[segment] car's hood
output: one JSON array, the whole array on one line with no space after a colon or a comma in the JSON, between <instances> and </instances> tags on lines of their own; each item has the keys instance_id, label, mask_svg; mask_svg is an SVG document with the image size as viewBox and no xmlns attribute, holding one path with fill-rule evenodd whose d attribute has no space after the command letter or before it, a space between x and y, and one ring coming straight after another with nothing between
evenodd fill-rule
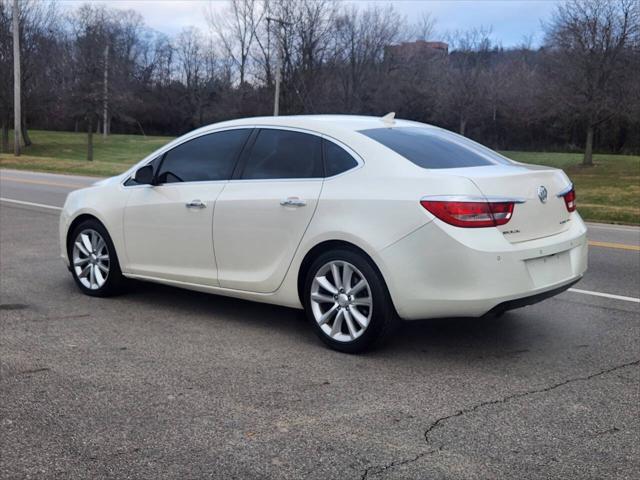
<instances>
[{"instance_id":1,"label":"car's hood","mask_svg":"<svg viewBox=\"0 0 640 480\"><path fill-rule=\"evenodd\" d=\"M100 186L120 182L123 177L124 174L120 174L115 176L101 179L92 184L91 186Z\"/></svg>"}]
</instances>

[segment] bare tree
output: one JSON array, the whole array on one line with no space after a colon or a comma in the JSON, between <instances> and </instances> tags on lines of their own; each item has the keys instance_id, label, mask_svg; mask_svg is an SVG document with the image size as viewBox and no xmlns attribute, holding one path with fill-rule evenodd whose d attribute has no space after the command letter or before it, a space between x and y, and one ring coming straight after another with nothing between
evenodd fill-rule
<instances>
[{"instance_id":1,"label":"bare tree","mask_svg":"<svg viewBox=\"0 0 640 480\"><path fill-rule=\"evenodd\" d=\"M583 165L593 166L593 155L594 134L598 126L610 119L627 104L627 97L625 77L630 74L628 50L632 44L637 44L640 33L640 3L636 0L572 0L559 4L551 21L546 27L546 44L549 50L548 61L548 75L554 100L577 114L585 126L585 147Z\"/></svg>"},{"instance_id":2,"label":"bare tree","mask_svg":"<svg viewBox=\"0 0 640 480\"><path fill-rule=\"evenodd\" d=\"M282 55L284 96L288 100L287 106L290 111L301 111L312 112L316 111L317 100L325 79L323 67L331 48L335 26L334 20L339 6L334 0L321 0L310 2L299 0L272 0L269 5L269 18L277 20L272 21L272 29L277 40L279 50Z\"/></svg>"},{"instance_id":3,"label":"bare tree","mask_svg":"<svg viewBox=\"0 0 640 480\"><path fill-rule=\"evenodd\" d=\"M11 112L13 108L12 101L12 87L13 71L12 64L13 60L12 29L11 25L12 23L11 13L12 7L7 0L2 0L0 3L0 120L1 134L0 151L5 152L9 152L9 128L11 116Z\"/></svg>"},{"instance_id":4,"label":"bare tree","mask_svg":"<svg viewBox=\"0 0 640 480\"><path fill-rule=\"evenodd\" d=\"M109 99L108 92L109 94L108 81L109 57L109 43L107 43L104 48L104 52L103 83L103 138L106 138L109 132Z\"/></svg>"},{"instance_id":5,"label":"bare tree","mask_svg":"<svg viewBox=\"0 0 640 480\"><path fill-rule=\"evenodd\" d=\"M415 23L411 27L412 32L412 36L414 40L423 41L428 41L433 40L433 36L436 32L435 28L437 23L435 17L432 16L430 12L422 12Z\"/></svg>"},{"instance_id":6,"label":"bare tree","mask_svg":"<svg viewBox=\"0 0 640 480\"><path fill-rule=\"evenodd\" d=\"M47 105L48 84L34 81L35 77L44 77L52 70L51 62L42 62L44 52L51 52L52 45L56 43L51 31L57 19L55 4L48 4L31 0L0 0L0 87L0 122L2 126L2 151L8 151L8 130L13 111L14 98L20 105L19 133L26 147L31 144L26 125L26 115L29 105ZM19 98L13 95L15 86L19 89ZM13 47L17 47L18 55L14 55ZM13 39L14 32L17 36L14 43ZM19 68L14 68L14 61ZM12 27L17 22L17 28ZM17 15L11 14L18 11Z\"/></svg>"},{"instance_id":7,"label":"bare tree","mask_svg":"<svg viewBox=\"0 0 640 480\"><path fill-rule=\"evenodd\" d=\"M401 30L402 22L400 17L391 5L384 8L375 5L361 11L355 6L347 7L336 19L336 39L333 61L336 65L337 74L340 80L344 109L349 112L362 108L362 104L366 101L367 93L373 90L378 80L376 72L384 58L385 47L394 43L398 38Z\"/></svg>"},{"instance_id":8,"label":"bare tree","mask_svg":"<svg viewBox=\"0 0 640 480\"><path fill-rule=\"evenodd\" d=\"M509 142L515 141L527 148L535 148L535 136L538 124L551 124L554 120L549 116L548 99L544 92L544 83L541 76L537 59L538 53L525 44L510 51L502 52L496 60L488 74L488 87L493 108L492 115L493 142L495 147L506 148Z\"/></svg>"},{"instance_id":9,"label":"bare tree","mask_svg":"<svg viewBox=\"0 0 640 480\"><path fill-rule=\"evenodd\" d=\"M182 30L178 36L176 43L175 49L177 56L178 64L182 79L186 87L185 93L189 108L193 115L192 119L191 126L199 126L203 124L203 116L204 98L205 94L203 90L204 82L204 71L206 67L205 58L203 47L204 41L202 36L198 29L191 27Z\"/></svg>"},{"instance_id":10,"label":"bare tree","mask_svg":"<svg viewBox=\"0 0 640 480\"><path fill-rule=\"evenodd\" d=\"M457 32L450 37L450 48L454 51L448 56L445 66L445 88L442 95L443 107L451 115L455 115L458 125L458 132L462 135L466 134L468 123L473 120L477 120L486 110L487 90L486 75L489 69L489 57L491 48L490 29L481 28L463 32Z\"/></svg>"},{"instance_id":11,"label":"bare tree","mask_svg":"<svg viewBox=\"0 0 640 480\"><path fill-rule=\"evenodd\" d=\"M224 52L230 57L238 68L240 86L246 82L248 66L251 51L256 37L256 33L265 13L264 3L259 0L230 0L228 7L224 12L220 13L215 12L212 5L208 10L206 16L211 29L221 42Z\"/></svg>"},{"instance_id":12,"label":"bare tree","mask_svg":"<svg viewBox=\"0 0 640 480\"><path fill-rule=\"evenodd\" d=\"M272 49L277 47L277 40L274 36L273 25L266 19L275 17L272 6L274 2L269 0L264 0L262 6L264 13L263 20L256 25L255 41L251 57L256 67L255 77L257 81L262 83L269 88L272 87L274 78L273 73L273 54Z\"/></svg>"},{"instance_id":13,"label":"bare tree","mask_svg":"<svg viewBox=\"0 0 640 480\"><path fill-rule=\"evenodd\" d=\"M106 41L109 18L109 13L103 6L95 7L88 5L83 5L70 19L73 39L74 50L73 59L75 83L72 94L75 106L75 114L85 120L87 135L87 160L92 161L94 154L93 135L104 104L103 90L104 56L101 54Z\"/></svg>"},{"instance_id":14,"label":"bare tree","mask_svg":"<svg viewBox=\"0 0 640 480\"><path fill-rule=\"evenodd\" d=\"M592 148L621 153L640 153L640 82L636 81L640 65L640 40L637 33L638 18L630 0L564 2L564 23L550 23L545 48L537 48L529 42L511 49L492 45L487 31L462 32L452 37L448 44L437 44L431 15L402 18L392 7L335 0L238 0L216 5L216 15L210 16L211 36L187 29L172 37L146 28L140 14L108 6L85 5L74 9L69 22L61 22L51 1L19 0L20 22L22 147L28 142L27 126L42 129L87 130L88 158L96 131L177 135L203 124L241 116L267 114L272 110L275 46L281 45L283 70L280 100L283 113L337 113L380 114L394 110L401 116L442 126L503 149L572 149L589 137ZM0 0L0 145L7 152L13 116L12 0ZM286 21L277 43L274 28L269 31L265 15ZM590 18L588 30L584 29L584 18ZM587 123L593 124L591 135L587 135Z\"/></svg>"},{"instance_id":15,"label":"bare tree","mask_svg":"<svg viewBox=\"0 0 640 480\"><path fill-rule=\"evenodd\" d=\"M27 129L28 117L35 116L37 111L50 104L55 96L51 95L53 87L51 83L44 81L44 77L48 76L56 67L52 64L51 59L56 49L59 18L56 2L43 2L36 0L19 0L19 28L21 89L21 116L20 127L22 140L27 148L32 143Z\"/></svg>"}]
</instances>

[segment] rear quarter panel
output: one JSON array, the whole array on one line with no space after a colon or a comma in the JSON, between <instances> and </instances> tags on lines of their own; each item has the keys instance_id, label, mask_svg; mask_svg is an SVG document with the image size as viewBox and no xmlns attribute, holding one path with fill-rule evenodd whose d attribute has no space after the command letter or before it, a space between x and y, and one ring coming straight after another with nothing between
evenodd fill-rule
<instances>
[{"instance_id":1,"label":"rear quarter panel","mask_svg":"<svg viewBox=\"0 0 640 480\"><path fill-rule=\"evenodd\" d=\"M432 221L434 217L420 205L420 197L430 194L461 194L478 195L479 191L472 181L460 176L443 175L420 168L393 152L362 136L367 141L350 143L363 161L363 166L325 180L315 214L302 240L279 292L287 304L298 303L297 281L299 269L307 253L317 245L326 241L339 240L350 243L364 250L373 260L381 271L393 298L398 287L393 280L398 276L391 275L380 252Z\"/></svg>"}]
</instances>

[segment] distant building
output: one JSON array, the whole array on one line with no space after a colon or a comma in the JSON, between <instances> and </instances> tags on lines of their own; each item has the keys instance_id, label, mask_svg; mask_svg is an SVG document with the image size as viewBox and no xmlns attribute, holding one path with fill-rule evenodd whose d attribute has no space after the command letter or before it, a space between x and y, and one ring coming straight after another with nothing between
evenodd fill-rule
<instances>
[{"instance_id":1,"label":"distant building","mask_svg":"<svg viewBox=\"0 0 640 480\"><path fill-rule=\"evenodd\" d=\"M393 60L400 60L409 61L413 59L422 58L435 55L440 55L444 56L448 55L448 44L444 42L419 40L411 42L403 42L397 45L391 45L386 47L384 55Z\"/></svg>"}]
</instances>

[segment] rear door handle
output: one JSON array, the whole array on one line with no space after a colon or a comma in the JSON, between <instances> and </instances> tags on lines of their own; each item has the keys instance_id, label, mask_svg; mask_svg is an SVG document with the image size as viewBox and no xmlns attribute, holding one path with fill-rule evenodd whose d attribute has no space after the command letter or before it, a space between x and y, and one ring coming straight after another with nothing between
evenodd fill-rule
<instances>
[{"instance_id":1,"label":"rear door handle","mask_svg":"<svg viewBox=\"0 0 640 480\"><path fill-rule=\"evenodd\" d=\"M288 198L281 200L280 205L285 206L301 207L306 205L306 202L298 197L288 197Z\"/></svg>"},{"instance_id":2,"label":"rear door handle","mask_svg":"<svg viewBox=\"0 0 640 480\"><path fill-rule=\"evenodd\" d=\"M202 200L196 199L190 202L186 203L186 207L189 208L196 208L201 209L206 208L206 204L201 201Z\"/></svg>"}]
</instances>

